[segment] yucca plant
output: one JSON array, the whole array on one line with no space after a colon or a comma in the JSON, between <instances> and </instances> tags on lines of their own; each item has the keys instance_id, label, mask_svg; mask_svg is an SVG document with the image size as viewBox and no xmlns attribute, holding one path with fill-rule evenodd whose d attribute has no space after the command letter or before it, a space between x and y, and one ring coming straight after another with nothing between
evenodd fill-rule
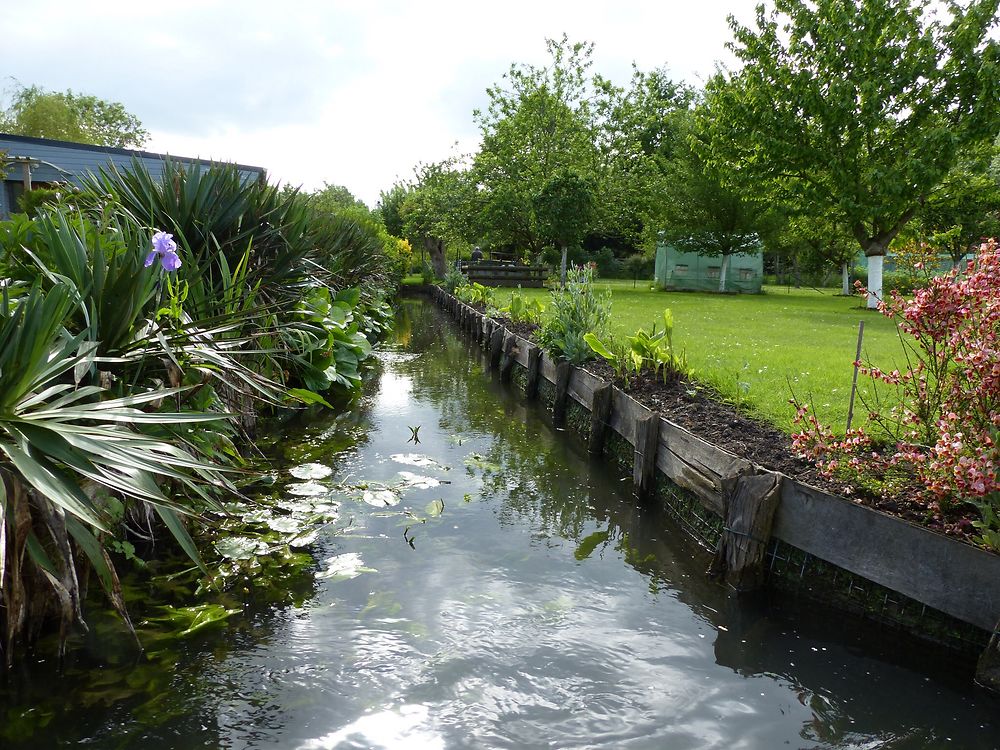
<instances>
[{"instance_id":1,"label":"yucca plant","mask_svg":"<svg viewBox=\"0 0 1000 750\"><path fill-rule=\"evenodd\" d=\"M213 303L225 293L227 281L225 268L234 269L243 261L247 281L252 285L258 283L270 294L294 296L294 289L307 275L306 260L314 250L307 234L310 209L300 197L242 174L235 165L220 164L203 167L190 167L168 160L161 178L153 177L141 162L133 161L127 170L120 170L113 165L84 180L85 188L92 196L109 196L142 224L169 232L185 250L185 277L197 299ZM213 310L193 310L194 315L212 315ZM244 261L249 247L250 257Z\"/></svg>"},{"instance_id":2,"label":"yucca plant","mask_svg":"<svg viewBox=\"0 0 1000 750\"><path fill-rule=\"evenodd\" d=\"M40 621L53 612L58 617L62 642L74 622L83 626L80 605L81 584L77 576L81 553L95 570L113 605L127 618L114 568L101 539L112 531L109 495L150 504L185 551L199 561L197 550L180 516L216 505L216 492L235 492L220 467L192 454L188 448L143 433L143 427L218 422L226 415L191 412L163 412L144 410L179 393L181 389L155 389L107 400L101 387L79 384L80 375L88 369L95 353L83 334L70 335L63 326L79 295L68 283L45 290L36 282L22 298L13 302L5 292L0 300L0 501L0 611L7 662L11 661L16 644L36 630ZM167 494L161 486L170 485L176 490Z\"/></svg>"}]
</instances>

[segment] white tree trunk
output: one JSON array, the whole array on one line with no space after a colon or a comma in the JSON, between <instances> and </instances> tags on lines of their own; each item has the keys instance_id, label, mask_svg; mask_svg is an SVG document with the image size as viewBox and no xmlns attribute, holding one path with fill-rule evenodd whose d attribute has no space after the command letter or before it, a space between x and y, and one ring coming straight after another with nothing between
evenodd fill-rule
<instances>
[{"instance_id":1,"label":"white tree trunk","mask_svg":"<svg viewBox=\"0 0 1000 750\"><path fill-rule=\"evenodd\" d=\"M720 271L719 292L726 292L726 283L727 273L730 257L729 255L723 255Z\"/></svg>"},{"instance_id":2,"label":"white tree trunk","mask_svg":"<svg viewBox=\"0 0 1000 750\"><path fill-rule=\"evenodd\" d=\"M868 263L868 283L867 285L869 293L867 300L867 308L872 309L877 308L878 302L882 299L883 267L884 255L873 255L867 257Z\"/></svg>"},{"instance_id":3,"label":"white tree trunk","mask_svg":"<svg viewBox=\"0 0 1000 750\"><path fill-rule=\"evenodd\" d=\"M568 246L563 245L562 249L561 262L561 281L562 285L566 285L567 275L567 268Z\"/></svg>"},{"instance_id":4,"label":"white tree trunk","mask_svg":"<svg viewBox=\"0 0 1000 750\"><path fill-rule=\"evenodd\" d=\"M842 277L842 295L847 296L851 294L849 281L850 275L850 264L845 261L842 265L841 271Z\"/></svg>"}]
</instances>

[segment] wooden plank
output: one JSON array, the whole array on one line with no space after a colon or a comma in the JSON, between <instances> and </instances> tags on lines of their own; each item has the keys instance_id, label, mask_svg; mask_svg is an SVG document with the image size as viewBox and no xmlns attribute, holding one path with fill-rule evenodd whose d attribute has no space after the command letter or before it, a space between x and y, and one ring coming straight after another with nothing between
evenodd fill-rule
<instances>
[{"instance_id":1,"label":"wooden plank","mask_svg":"<svg viewBox=\"0 0 1000 750\"><path fill-rule=\"evenodd\" d=\"M784 476L771 472L766 472L759 474L744 474L733 480L727 480L726 485L732 485L732 490L725 495L725 523L709 573L713 578L722 578L738 592L752 591L761 587L766 581L765 566L766 555L770 540L774 514L780 501L780 486Z\"/></svg>"},{"instance_id":2,"label":"wooden plank","mask_svg":"<svg viewBox=\"0 0 1000 750\"><path fill-rule=\"evenodd\" d=\"M541 379L541 367L542 353L539 347L532 344L528 352L526 394L526 399L535 399L538 395L539 384Z\"/></svg>"},{"instance_id":3,"label":"wooden plank","mask_svg":"<svg viewBox=\"0 0 1000 750\"><path fill-rule=\"evenodd\" d=\"M593 392L590 431L588 443L588 449L591 456L597 457L603 454L612 403L612 384L605 383Z\"/></svg>"},{"instance_id":4,"label":"wooden plank","mask_svg":"<svg viewBox=\"0 0 1000 750\"><path fill-rule=\"evenodd\" d=\"M612 397L612 409L609 425L630 444L636 446L636 422L652 413L648 408L640 404L615 386Z\"/></svg>"},{"instance_id":5,"label":"wooden plank","mask_svg":"<svg viewBox=\"0 0 1000 750\"><path fill-rule=\"evenodd\" d=\"M523 367L527 367L529 359L529 354L530 348L536 346L528 340L521 337L516 337L516 346L514 355L517 363Z\"/></svg>"},{"instance_id":6,"label":"wooden plank","mask_svg":"<svg viewBox=\"0 0 1000 750\"><path fill-rule=\"evenodd\" d=\"M641 498L648 496L654 485L657 450L659 443L659 437L660 419L658 415L650 414L638 419L636 423L636 441L634 449L633 481L636 494Z\"/></svg>"},{"instance_id":7,"label":"wooden plank","mask_svg":"<svg viewBox=\"0 0 1000 750\"><path fill-rule=\"evenodd\" d=\"M790 478L782 483L782 500L775 517L774 536L817 557L978 627L991 631L1000 619L1000 556L808 486Z\"/></svg>"},{"instance_id":8,"label":"wooden plank","mask_svg":"<svg viewBox=\"0 0 1000 750\"><path fill-rule=\"evenodd\" d=\"M582 368L577 367L570 383L569 390L569 394L574 400L585 408L590 409L592 404L595 390L606 382Z\"/></svg>"},{"instance_id":9,"label":"wooden plank","mask_svg":"<svg viewBox=\"0 0 1000 750\"><path fill-rule=\"evenodd\" d=\"M553 384L556 382L556 374L557 362L550 357L547 353L543 352L540 367L540 374L542 378Z\"/></svg>"},{"instance_id":10,"label":"wooden plank","mask_svg":"<svg viewBox=\"0 0 1000 750\"><path fill-rule=\"evenodd\" d=\"M569 383L575 369L571 363L563 361L558 363L556 367L555 394L555 398L553 406L553 421L556 425L560 425L564 424L565 420L567 405Z\"/></svg>"},{"instance_id":11,"label":"wooden plank","mask_svg":"<svg viewBox=\"0 0 1000 750\"><path fill-rule=\"evenodd\" d=\"M753 464L699 438L683 428L667 420L662 420L660 435L660 447L657 464L661 472L678 485L694 493L705 507L720 517L724 517L723 492L723 479L750 472Z\"/></svg>"}]
</instances>

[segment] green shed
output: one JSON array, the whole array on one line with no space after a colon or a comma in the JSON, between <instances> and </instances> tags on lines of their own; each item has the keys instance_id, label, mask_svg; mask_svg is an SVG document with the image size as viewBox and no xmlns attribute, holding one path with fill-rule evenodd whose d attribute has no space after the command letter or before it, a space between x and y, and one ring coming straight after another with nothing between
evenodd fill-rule
<instances>
[{"instance_id":1,"label":"green shed","mask_svg":"<svg viewBox=\"0 0 1000 750\"><path fill-rule=\"evenodd\" d=\"M681 251L661 240L657 245L654 274L656 286L661 290L734 292L739 293L761 293L763 280L763 259L761 253L750 254L744 253L730 255L727 263L723 264L724 259L720 256L703 255L692 251Z\"/></svg>"}]
</instances>

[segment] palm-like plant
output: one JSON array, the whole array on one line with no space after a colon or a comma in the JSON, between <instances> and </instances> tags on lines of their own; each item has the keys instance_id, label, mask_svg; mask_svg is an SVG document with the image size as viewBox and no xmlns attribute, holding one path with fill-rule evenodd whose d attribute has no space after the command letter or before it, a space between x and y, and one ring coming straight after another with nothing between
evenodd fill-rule
<instances>
[{"instance_id":1,"label":"palm-like plant","mask_svg":"<svg viewBox=\"0 0 1000 750\"><path fill-rule=\"evenodd\" d=\"M110 494L151 504L186 552L197 560L197 550L179 516L213 504L215 491L235 491L219 468L169 441L143 434L143 426L215 422L226 417L220 414L145 411L141 408L176 394L181 389L159 389L103 400L104 388L79 384L79 375L87 369L94 355L83 334L70 335L63 325L76 300L76 290L66 283L44 291L37 282L16 302L4 294L0 306L0 473L3 479L0 495L0 595L6 655L10 661L15 643L37 626L50 605L37 609L39 602L55 602L63 636L74 622L82 622L77 571L80 551L95 569L113 604L125 614L115 571L98 536L112 530L106 497ZM31 596L40 586L49 588L53 598ZM160 487L168 482L180 491L168 495Z\"/></svg>"}]
</instances>

